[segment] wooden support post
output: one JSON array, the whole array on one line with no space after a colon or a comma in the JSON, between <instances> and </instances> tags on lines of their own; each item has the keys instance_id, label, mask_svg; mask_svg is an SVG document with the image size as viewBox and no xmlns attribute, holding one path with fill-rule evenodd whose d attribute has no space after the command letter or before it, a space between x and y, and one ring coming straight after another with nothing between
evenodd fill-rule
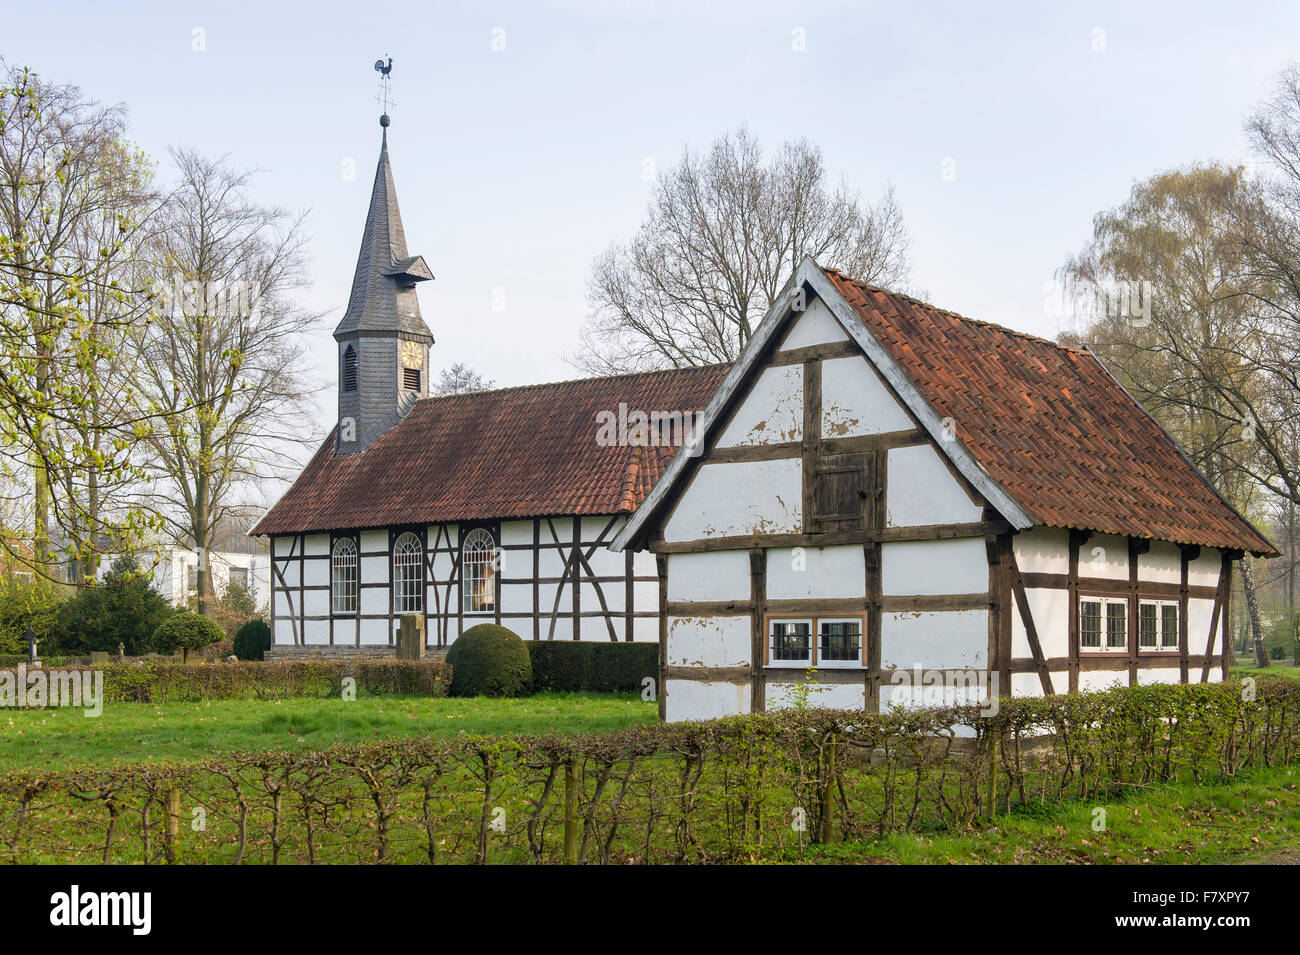
<instances>
[{"instance_id":1,"label":"wooden support post","mask_svg":"<svg viewBox=\"0 0 1300 955\"><path fill-rule=\"evenodd\" d=\"M877 542L864 544L864 557L867 621L865 637L867 657L866 687L865 691L867 712L880 713L882 651L881 636L883 593L881 570L881 544Z\"/></svg>"},{"instance_id":2,"label":"wooden support post","mask_svg":"<svg viewBox=\"0 0 1300 955\"><path fill-rule=\"evenodd\" d=\"M763 547L750 550L751 590L751 656L750 660L751 680L751 713L765 712L765 679L764 661L767 637L765 626L766 592L766 565L767 551Z\"/></svg>"},{"instance_id":3,"label":"wooden support post","mask_svg":"<svg viewBox=\"0 0 1300 955\"><path fill-rule=\"evenodd\" d=\"M1180 546L1180 575L1178 628L1180 683L1189 682L1189 651L1188 638L1189 630L1187 617L1189 608L1190 578L1190 563L1199 557L1201 547L1193 545Z\"/></svg>"},{"instance_id":4,"label":"wooden support post","mask_svg":"<svg viewBox=\"0 0 1300 955\"><path fill-rule=\"evenodd\" d=\"M658 715L661 722L666 720L668 637L668 556L663 554L656 554L655 558L658 579L659 597L658 601L659 617L659 654L657 696L658 702Z\"/></svg>"}]
</instances>

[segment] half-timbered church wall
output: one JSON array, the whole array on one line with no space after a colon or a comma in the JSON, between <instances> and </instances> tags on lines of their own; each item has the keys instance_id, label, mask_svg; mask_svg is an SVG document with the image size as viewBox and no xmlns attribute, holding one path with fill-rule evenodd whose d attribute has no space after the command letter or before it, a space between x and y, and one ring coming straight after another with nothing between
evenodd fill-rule
<instances>
[{"instance_id":1,"label":"half-timbered church wall","mask_svg":"<svg viewBox=\"0 0 1300 955\"><path fill-rule=\"evenodd\" d=\"M621 642L658 640L658 581L652 554L610 551L608 545L626 518L616 517L563 517L429 525L325 534L284 535L273 537L273 627L276 646L392 648L395 628L403 611L418 613L424 620L429 647L447 646L468 628L484 622L502 624L526 639L574 639ZM398 543L408 534L416 540L422 560L422 603L417 607L407 602L410 588L394 587ZM469 558L470 572L465 573L468 534L491 544L486 561Z\"/></svg>"}]
</instances>

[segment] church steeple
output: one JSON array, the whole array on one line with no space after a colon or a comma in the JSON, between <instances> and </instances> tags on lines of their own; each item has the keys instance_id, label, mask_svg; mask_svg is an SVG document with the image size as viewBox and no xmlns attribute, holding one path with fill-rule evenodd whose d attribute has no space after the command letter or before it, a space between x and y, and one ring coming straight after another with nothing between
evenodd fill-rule
<instances>
[{"instance_id":1,"label":"church steeple","mask_svg":"<svg viewBox=\"0 0 1300 955\"><path fill-rule=\"evenodd\" d=\"M402 417L415 400L428 395L428 350L434 339L420 312L415 285L434 278L422 256L408 254L386 139L390 120L386 112L381 118L382 142L352 288L345 314L333 333L339 348L339 430L335 453L363 451Z\"/></svg>"}]
</instances>

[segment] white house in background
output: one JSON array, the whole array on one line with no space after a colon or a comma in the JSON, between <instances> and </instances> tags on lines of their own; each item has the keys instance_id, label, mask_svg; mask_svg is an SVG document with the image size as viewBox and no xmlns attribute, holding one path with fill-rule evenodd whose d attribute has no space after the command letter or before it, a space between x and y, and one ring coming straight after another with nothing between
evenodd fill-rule
<instances>
[{"instance_id":1,"label":"white house in background","mask_svg":"<svg viewBox=\"0 0 1300 955\"><path fill-rule=\"evenodd\" d=\"M961 316L851 280L806 258L707 405L691 453L678 453L651 493L614 539L613 550L650 549L660 578L661 715L668 720L708 718L785 706L811 666L816 669L816 704L873 711L892 703L975 700L986 694L1050 694L1124 684L1221 680L1228 673L1227 610L1232 563L1245 553L1275 555L1275 549L1205 481L1168 436L1114 380L1092 354Z\"/></svg>"},{"instance_id":2,"label":"white house in background","mask_svg":"<svg viewBox=\"0 0 1300 955\"><path fill-rule=\"evenodd\" d=\"M259 608L269 604L271 597L271 570L269 552L249 539L247 549L211 551L208 555L215 594L222 596L232 581L246 588ZM149 570L153 586L173 605L179 606L197 597L197 575L200 561L198 551L169 544L156 552L142 551L135 556L140 565ZM116 555L104 555L99 566L98 577L101 581L109 571Z\"/></svg>"}]
</instances>

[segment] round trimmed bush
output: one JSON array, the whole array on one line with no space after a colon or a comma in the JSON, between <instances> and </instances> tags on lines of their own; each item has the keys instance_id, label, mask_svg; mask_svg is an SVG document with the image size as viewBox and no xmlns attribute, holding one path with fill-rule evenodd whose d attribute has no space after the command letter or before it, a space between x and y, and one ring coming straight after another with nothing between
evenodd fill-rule
<instances>
[{"instance_id":1,"label":"round trimmed bush","mask_svg":"<svg viewBox=\"0 0 1300 955\"><path fill-rule=\"evenodd\" d=\"M264 659L264 653L271 647L271 630L267 623L259 619L254 619L245 623L236 631L233 641L233 654L241 660L260 661Z\"/></svg>"},{"instance_id":2,"label":"round trimmed bush","mask_svg":"<svg viewBox=\"0 0 1300 955\"><path fill-rule=\"evenodd\" d=\"M480 624L466 631L451 645L446 659L452 670L449 692L455 696L477 696L508 697L524 695L531 691L532 671L529 651L523 640L507 628L493 624Z\"/></svg>"},{"instance_id":3,"label":"round trimmed bush","mask_svg":"<svg viewBox=\"0 0 1300 955\"><path fill-rule=\"evenodd\" d=\"M187 663L189 650L197 650L222 640L225 636L221 628L213 621L196 613L185 611L174 614L166 619L154 632L154 644L158 651L164 653L173 653L178 650L182 651L183 661Z\"/></svg>"}]
</instances>

